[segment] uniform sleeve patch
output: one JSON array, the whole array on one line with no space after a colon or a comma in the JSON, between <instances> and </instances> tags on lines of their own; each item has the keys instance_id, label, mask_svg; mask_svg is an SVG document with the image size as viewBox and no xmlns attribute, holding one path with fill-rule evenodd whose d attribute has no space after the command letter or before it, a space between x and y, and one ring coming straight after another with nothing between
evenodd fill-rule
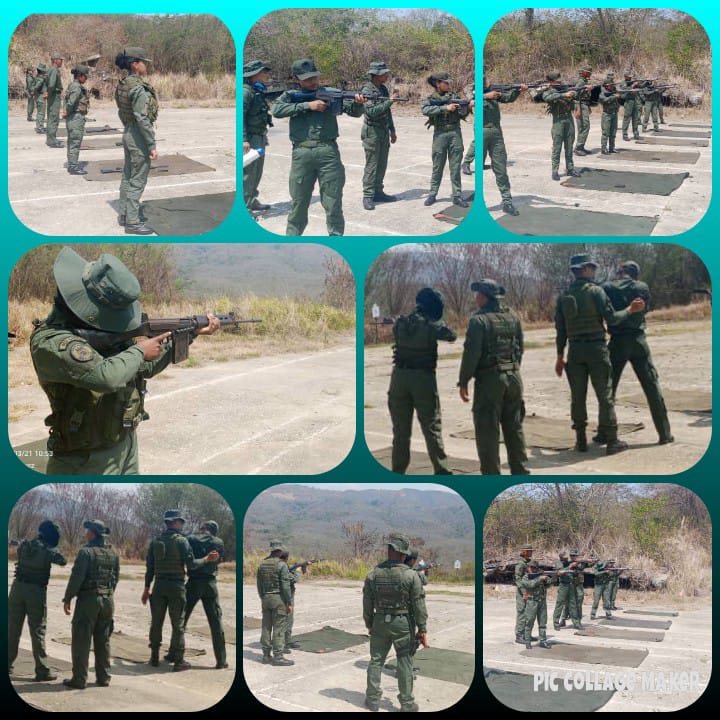
<instances>
[{"instance_id":1,"label":"uniform sleeve patch","mask_svg":"<svg viewBox=\"0 0 720 720\"><path fill-rule=\"evenodd\" d=\"M94 355L94 351L86 342L78 340L70 342L68 346L70 355L73 359L79 362L87 362L93 359Z\"/></svg>"}]
</instances>

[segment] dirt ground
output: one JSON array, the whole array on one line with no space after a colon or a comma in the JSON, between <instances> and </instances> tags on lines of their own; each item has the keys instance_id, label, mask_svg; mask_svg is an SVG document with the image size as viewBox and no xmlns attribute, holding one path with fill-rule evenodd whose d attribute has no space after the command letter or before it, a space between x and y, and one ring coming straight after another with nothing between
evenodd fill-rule
<instances>
[{"instance_id":1,"label":"dirt ground","mask_svg":"<svg viewBox=\"0 0 720 720\"><path fill-rule=\"evenodd\" d=\"M322 654L295 650L288 657L296 663L291 667L276 667L262 664L262 649L260 643L260 629L243 631L243 674L248 687L255 697L265 705L276 710L298 712L351 712L364 711L367 666L369 658L368 644L360 644L345 650ZM362 581L301 581L296 590L294 636L322 628L327 625L350 633L366 634L362 616ZM430 646L471 653L475 652L475 587L435 585L431 583L426 588L426 601L428 612L428 641ZM468 688L464 685L419 676L414 685L414 693L421 712L435 711L452 706L464 696ZM398 711L397 682L393 673L387 670L382 673L383 698L380 711ZM255 585L243 585L243 613L245 617L261 619L262 613ZM388 661L394 660L392 650Z\"/></svg>"},{"instance_id":2,"label":"dirt ground","mask_svg":"<svg viewBox=\"0 0 720 720\"><path fill-rule=\"evenodd\" d=\"M116 182L88 182L81 176L69 175L64 166L67 160L67 149L53 149L46 147L44 134L36 134L34 123L27 122L25 112L11 112L8 118L8 194L13 211L20 221L32 230L45 235L62 236L126 236L122 227L117 224L119 175ZM156 128L158 163L162 163L163 155L179 153L214 168L214 172L206 172L150 178L143 196L143 200L228 192L236 190L236 108L162 108ZM114 102L92 105L88 116L96 119L86 124L86 130L108 125L121 130L117 135L96 135L86 134L86 138L105 138L122 139L122 128ZM104 149L80 150L80 161L118 159L121 165L124 157L122 146ZM61 120L59 127L64 129L65 123ZM64 143L67 137L58 137Z\"/></svg>"},{"instance_id":3,"label":"dirt ground","mask_svg":"<svg viewBox=\"0 0 720 720\"><path fill-rule=\"evenodd\" d=\"M551 119L541 111L505 113L503 105L502 127L508 158L508 171L514 204L522 214L524 206L553 207L615 213L631 216L660 216L652 232L652 236L665 236L683 233L698 223L709 207L712 187L712 137L707 147L645 145L622 140L622 109L620 113L616 148L647 151L698 151L700 156L695 164L678 164L663 162L642 162L623 160L621 155L604 156L599 153L601 142L601 108L592 108L590 135L585 147L594 153L583 157L573 156L575 168L608 169L639 172L662 173L690 172L690 176L669 196L638 193L609 192L565 187L551 180ZM483 173L483 192L488 212L496 219L502 216L502 203L493 172L489 169ZM685 114L666 107L664 130L680 130L673 123L705 123L709 129L710 119L684 118ZM564 154L561 154L560 174L562 183L565 179ZM642 133L643 137L662 137L662 133ZM476 165L480 173L482 156L479 152ZM595 234L606 235L601 225ZM698 132L698 128L688 127L687 131Z\"/></svg>"},{"instance_id":4,"label":"dirt ground","mask_svg":"<svg viewBox=\"0 0 720 720\"><path fill-rule=\"evenodd\" d=\"M91 652L89 682L86 690L67 690L61 682L69 673L58 672L58 681L47 683L34 683L26 676L14 675L12 679L13 688L23 700L33 707L46 711L81 712L162 712L167 713L197 711L213 706L227 694L235 678L236 660L235 645L227 644L228 669L216 671L210 638L197 634L196 629L208 627L202 606L198 605L193 612L186 635L186 648L206 649L206 654L188 657L193 669L180 673L173 673L169 664L163 663L156 669L145 663L135 663L113 657L111 664L112 681L109 687L97 687L94 683L94 660ZM124 565L115 595L114 629L130 636L146 640L150 621L149 608L140 602L144 584L144 565ZM68 567L60 568L54 565L48 590L46 648L51 667L54 659L71 662L71 649L69 645L56 642L51 638L70 636L72 618L64 615L62 599L73 561L69 559ZM235 573L221 569L218 584L225 626L235 625L236 609ZM170 635L170 622L166 618L161 656L167 651ZM30 651L30 639L26 624L19 648ZM12 583L12 562L8 574L8 587Z\"/></svg>"},{"instance_id":5,"label":"dirt ground","mask_svg":"<svg viewBox=\"0 0 720 720\"><path fill-rule=\"evenodd\" d=\"M623 400L643 392L629 365L623 375L618 391L616 409L619 423L644 423L644 429L623 436L630 446L628 451L609 457L605 455L604 447L591 444L588 453L528 448L528 466L533 474L574 475L655 475L680 473L696 464L708 448L712 427L712 415L669 411L668 416L675 439L674 444L659 446L647 405L631 405ZM711 321L705 320L650 324L646 333L663 392L694 390L711 394L712 363ZM526 331L522 373L527 414L545 418L566 419L570 427L570 393L567 381L554 375L555 357L554 328ZM455 344L439 343L438 383L443 419L443 435L447 456L478 461L474 440L454 438L453 434L472 429L471 404L464 404L458 397L457 383L463 340L461 336ZM392 432L387 405L387 394L392 364L390 346L365 346L365 436L368 447L373 451L391 446ZM589 428L595 432L597 414L597 403L591 388L588 393ZM415 420L411 450L427 453L419 424ZM501 444L502 471L507 472L505 449Z\"/></svg>"},{"instance_id":6,"label":"dirt ground","mask_svg":"<svg viewBox=\"0 0 720 720\"><path fill-rule=\"evenodd\" d=\"M349 453L355 437L355 345L343 343L320 352L295 353L204 364L199 367L188 367L187 363L174 365L148 382L146 409L152 418L139 426L140 467L143 474L181 475L194 474L318 474L336 467ZM40 469L47 435L43 420L49 413L49 402L35 379L29 382L9 389L9 437L14 450L35 443L32 448L21 451L21 460ZM9 377L13 378L13 369L29 362L27 347L14 349L10 356ZM19 409L16 419L12 409Z\"/></svg>"},{"instance_id":7,"label":"dirt ground","mask_svg":"<svg viewBox=\"0 0 720 720\"><path fill-rule=\"evenodd\" d=\"M691 705L706 689L712 670L711 598L673 599L659 593L644 593L619 589L616 606L622 609L613 613L614 617L623 617L623 610L635 608L679 611L678 617L665 618L631 615L625 617L671 620L672 624L661 642L647 642L632 640L576 636L570 626L559 631L552 630L551 616L554 611L556 590L552 587L548 596L548 640L577 645L649 650L649 654L634 671L618 666L591 665L551 659L552 650L542 652L542 660L520 655L524 647L514 642L515 602L513 586L486 584L484 588L483 613L483 666L531 675L536 671L557 671L563 679L565 672L620 673L624 672L647 673L697 672L699 676L699 690L687 690L670 693L642 689L638 680L634 690L617 690L601 712L641 712L674 711ZM583 626L594 626L598 622L588 620L592 600L592 589L586 589L583 607ZM599 611L598 620L604 616ZM533 632L537 635L537 624Z\"/></svg>"}]
</instances>

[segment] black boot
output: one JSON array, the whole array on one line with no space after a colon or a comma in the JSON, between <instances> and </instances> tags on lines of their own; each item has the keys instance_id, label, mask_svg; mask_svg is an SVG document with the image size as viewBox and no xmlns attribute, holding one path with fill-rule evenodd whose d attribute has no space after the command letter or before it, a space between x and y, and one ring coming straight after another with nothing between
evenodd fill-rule
<instances>
[{"instance_id":1,"label":"black boot","mask_svg":"<svg viewBox=\"0 0 720 720\"><path fill-rule=\"evenodd\" d=\"M281 656L277 656L272 659L272 663L270 663L274 666L291 666L295 664L294 661L288 659Z\"/></svg>"},{"instance_id":2,"label":"black boot","mask_svg":"<svg viewBox=\"0 0 720 720\"><path fill-rule=\"evenodd\" d=\"M159 648L152 647L151 650L150 665L154 667L158 667L160 663L159 662Z\"/></svg>"},{"instance_id":3,"label":"black boot","mask_svg":"<svg viewBox=\"0 0 720 720\"><path fill-rule=\"evenodd\" d=\"M459 195L452 197L452 204L460 207L465 208L469 207L469 203L462 198L463 197Z\"/></svg>"},{"instance_id":4,"label":"black boot","mask_svg":"<svg viewBox=\"0 0 720 720\"><path fill-rule=\"evenodd\" d=\"M150 226L143 222L132 224L125 224L125 234L147 235L154 234L154 229Z\"/></svg>"},{"instance_id":5,"label":"black boot","mask_svg":"<svg viewBox=\"0 0 720 720\"><path fill-rule=\"evenodd\" d=\"M469 163L463 163L461 166L462 173L466 175L471 175L472 171Z\"/></svg>"},{"instance_id":6,"label":"black boot","mask_svg":"<svg viewBox=\"0 0 720 720\"><path fill-rule=\"evenodd\" d=\"M393 195L388 195L383 191L379 191L381 192L376 192L372 198L374 202L393 202L397 201L397 197Z\"/></svg>"},{"instance_id":7,"label":"black boot","mask_svg":"<svg viewBox=\"0 0 720 720\"><path fill-rule=\"evenodd\" d=\"M581 173L580 172L573 168L573 169L567 171L567 175L571 177L580 177Z\"/></svg>"},{"instance_id":8,"label":"black boot","mask_svg":"<svg viewBox=\"0 0 720 720\"><path fill-rule=\"evenodd\" d=\"M539 647L546 648L544 649L549 649L552 647L551 646L546 639L542 639L539 643Z\"/></svg>"},{"instance_id":9,"label":"black boot","mask_svg":"<svg viewBox=\"0 0 720 720\"><path fill-rule=\"evenodd\" d=\"M263 651L263 656L262 663L265 664L271 664L272 660L271 652L269 651Z\"/></svg>"},{"instance_id":10,"label":"black boot","mask_svg":"<svg viewBox=\"0 0 720 720\"><path fill-rule=\"evenodd\" d=\"M587 441L586 432L584 428L580 429L576 429L576 439L575 450L579 452L588 452L588 445Z\"/></svg>"},{"instance_id":11,"label":"black boot","mask_svg":"<svg viewBox=\"0 0 720 720\"><path fill-rule=\"evenodd\" d=\"M433 205L436 201L436 194L431 194L425 199L424 204L425 206L429 206Z\"/></svg>"},{"instance_id":12,"label":"black boot","mask_svg":"<svg viewBox=\"0 0 720 720\"><path fill-rule=\"evenodd\" d=\"M561 180L560 179L560 176L557 170L553 170L551 176L552 180L557 181Z\"/></svg>"},{"instance_id":13,"label":"black boot","mask_svg":"<svg viewBox=\"0 0 720 720\"><path fill-rule=\"evenodd\" d=\"M510 201L503 204L503 212L513 216L518 216L519 212Z\"/></svg>"},{"instance_id":14,"label":"black boot","mask_svg":"<svg viewBox=\"0 0 720 720\"><path fill-rule=\"evenodd\" d=\"M178 659L180 660L176 660L173 666L173 672L178 672L188 670L192 668L191 664L183 659Z\"/></svg>"},{"instance_id":15,"label":"black boot","mask_svg":"<svg viewBox=\"0 0 720 720\"><path fill-rule=\"evenodd\" d=\"M516 634L516 637L515 642L519 644L525 644L524 636L521 634Z\"/></svg>"},{"instance_id":16,"label":"black boot","mask_svg":"<svg viewBox=\"0 0 720 720\"><path fill-rule=\"evenodd\" d=\"M608 442L606 449L606 455L613 455L628 449L628 444L622 441L616 439Z\"/></svg>"},{"instance_id":17,"label":"black boot","mask_svg":"<svg viewBox=\"0 0 720 720\"><path fill-rule=\"evenodd\" d=\"M364 197L363 200L363 208L370 211L375 209L375 205L372 199L368 197Z\"/></svg>"},{"instance_id":18,"label":"black boot","mask_svg":"<svg viewBox=\"0 0 720 720\"><path fill-rule=\"evenodd\" d=\"M607 444L608 441L605 435L599 431L598 432L593 438L592 437L593 442L598 444L603 445Z\"/></svg>"}]
</instances>

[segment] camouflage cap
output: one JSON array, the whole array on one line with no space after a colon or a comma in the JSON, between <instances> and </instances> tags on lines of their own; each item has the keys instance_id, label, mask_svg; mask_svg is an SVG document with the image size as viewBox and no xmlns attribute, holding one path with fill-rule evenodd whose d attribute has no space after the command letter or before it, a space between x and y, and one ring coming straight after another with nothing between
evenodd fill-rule
<instances>
[{"instance_id":1,"label":"camouflage cap","mask_svg":"<svg viewBox=\"0 0 720 720\"><path fill-rule=\"evenodd\" d=\"M101 520L97 520L85 521L82 528L93 531L98 536L110 534L110 530Z\"/></svg>"},{"instance_id":2,"label":"camouflage cap","mask_svg":"<svg viewBox=\"0 0 720 720\"><path fill-rule=\"evenodd\" d=\"M580 71L583 73L591 73L593 69L592 68L591 66L587 65L585 66L583 66Z\"/></svg>"},{"instance_id":3,"label":"camouflage cap","mask_svg":"<svg viewBox=\"0 0 720 720\"><path fill-rule=\"evenodd\" d=\"M58 60L64 60L64 58L62 55L55 53L50 56L51 61Z\"/></svg>"},{"instance_id":4,"label":"camouflage cap","mask_svg":"<svg viewBox=\"0 0 720 720\"><path fill-rule=\"evenodd\" d=\"M623 74L624 74L625 77L632 77L633 75L632 71L628 69L626 69Z\"/></svg>"},{"instance_id":5,"label":"camouflage cap","mask_svg":"<svg viewBox=\"0 0 720 720\"><path fill-rule=\"evenodd\" d=\"M388 545L392 547L399 552L407 555L411 551L409 538L403 534L395 533L388 538Z\"/></svg>"},{"instance_id":6,"label":"camouflage cap","mask_svg":"<svg viewBox=\"0 0 720 720\"><path fill-rule=\"evenodd\" d=\"M577 556L580 554L578 549L572 549L569 551L569 555L572 557L573 556Z\"/></svg>"},{"instance_id":7,"label":"camouflage cap","mask_svg":"<svg viewBox=\"0 0 720 720\"><path fill-rule=\"evenodd\" d=\"M596 268L598 267L597 263L593 262L588 254L579 254L571 257L570 262L570 269L580 269L586 266L592 266Z\"/></svg>"},{"instance_id":8,"label":"camouflage cap","mask_svg":"<svg viewBox=\"0 0 720 720\"><path fill-rule=\"evenodd\" d=\"M533 546L531 545L523 545L525 546L521 546L520 551L521 552L529 551L532 552L533 550Z\"/></svg>"},{"instance_id":9,"label":"camouflage cap","mask_svg":"<svg viewBox=\"0 0 720 720\"><path fill-rule=\"evenodd\" d=\"M178 509L173 509L165 511L164 516L164 522L169 523L178 520L185 522L185 518L182 516L182 512Z\"/></svg>"},{"instance_id":10,"label":"camouflage cap","mask_svg":"<svg viewBox=\"0 0 720 720\"><path fill-rule=\"evenodd\" d=\"M136 329L141 324L140 286L138 280L120 260L111 254L103 253L97 261L88 262L69 247L64 247L57 256L53 270L59 292L70 309L80 320L94 328L110 332L123 332Z\"/></svg>"},{"instance_id":11,"label":"camouflage cap","mask_svg":"<svg viewBox=\"0 0 720 720\"><path fill-rule=\"evenodd\" d=\"M301 80L305 80L310 78L319 76L321 74L318 70L313 60L308 58L303 58L292 63L291 74Z\"/></svg>"},{"instance_id":12,"label":"camouflage cap","mask_svg":"<svg viewBox=\"0 0 720 720\"><path fill-rule=\"evenodd\" d=\"M87 77L89 76L91 72L90 68L87 65L81 64L74 67L73 72L76 76L81 74Z\"/></svg>"},{"instance_id":13,"label":"camouflage cap","mask_svg":"<svg viewBox=\"0 0 720 720\"><path fill-rule=\"evenodd\" d=\"M561 77L561 73L557 71L551 71L546 74L546 79L553 82L555 81L559 81Z\"/></svg>"},{"instance_id":14,"label":"camouflage cap","mask_svg":"<svg viewBox=\"0 0 720 720\"><path fill-rule=\"evenodd\" d=\"M432 73L428 78L428 83L432 85L436 82L441 81L448 82L450 78L449 74L443 70L442 72Z\"/></svg>"},{"instance_id":15,"label":"camouflage cap","mask_svg":"<svg viewBox=\"0 0 720 720\"><path fill-rule=\"evenodd\" d=\"M132 46L134 47L127 47L123 49L124 55L131 61L142 61L146 63L151 63L153 59L149 57L148 54L144 48L138 47Z\"/></svg>"},{"instance_id":16,"label":"camouflage cap","mask_svg":"<svg viewBox=\"0 0 720 720\"><path fill-rule=\"evenodd\" d=\"M599 571L604 571L607 566L607 564L603 561L598 561L596 565L596 569Z\"/></svg>"},{"instance_id":17,"label":"camouflage cap","mask_svg":"<svg viewBox=\"0 0 720 720\"><path fill-rule=\"evenodd\" d=\"M495 281L491 279L482 279L484 280L473 282L471 285L471 291L481 293L489 298L503 297L506 292L504 287L500 285Z\"/></svg>"},{"instance_id":18,"label":"camouflage cap","mask_svg":"<svg viewBox=\"0 0 720 720\"><path fill-rule=\"evenodd\" d=\"M442 294L432 288L427 287L420 290L417 294L415 299L417 306L433 320L438 320L442 317L444 309L444 303Z\"/></svg>"},{"instance_id":19,"label":"camouflage cap","mask_svg":"<svg viewBox=\"0 0 720 720\"><path fill-rule=\"evenodd\" d=\"M219 531L219 527L218 523L212 520L208 520L202 523L201 528L206 528L212 535L216 535Z\"/></svg>"},{"instance_id":20,"label":"camouflage cap","mask_svg":"<svg viewBox=\"0 0 720 720\"><path fill-rule=\"evenodd\" d=\"M36 69L41 72L47 72L48 69L46 64L42 63L41 63L37 65Z\"/></svg>"},{"instance_id":21,"label":"camouflage cap","mask_svg":"<svg viewBox=\"0 0 720 720\"><path fill-rule=\"evenodd\" d=\"M272 68L260 60L251 60L243 66L243 77L246 78L251 77L264 70L270 71Z\"/></svg>"},{"instance_id":22,"label":"camouflage cap","mask_svg":"<svg viewBox=\"0 0 720 720\"><path fill-rule=\"evenodd\" d=\"M569 556L568 552L565 550L561 550L559 553L559 558L568 558Z\"/></svg>"},{"instance_id":23,"label":"camouflage cap","mask_svg":"<svg viewBox=\"0 0 720 720\"><path fill-rule=\"evenodd\" d=\"M285 552L285 548L284 544L280 541L276 540L272 540L270 544L270 551L271 553L277 551Z\"/></svg>"},{"instance_id":24,"label":"camouflage cap","mask_svg":"<svg viewBox=\"0 0 720 720\"><path fill-rule=\"evenodd\" d=\"M376 62L371 62L368 72L369 75L383 75L390 72L390 70L385 62Z\"/></svg>"},{"instance_id":25,"label":"camouflage cap","mask_svg":"<svg viewBox=\"0 0 720 720\"><path fill-rule=\"evenodd\" d=\"M631 261L624 261L620 266L621 270L622 270L635 279L639 276L640 270L638 263Z\"/></svg>"}]
</instances>

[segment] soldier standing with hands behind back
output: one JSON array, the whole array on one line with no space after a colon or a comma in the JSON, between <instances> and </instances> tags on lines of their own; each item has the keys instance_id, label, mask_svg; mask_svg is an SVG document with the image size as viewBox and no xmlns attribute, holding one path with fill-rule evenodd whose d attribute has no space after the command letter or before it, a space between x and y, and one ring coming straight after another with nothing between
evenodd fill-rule
<instances>
[{"instance_id":1,"label":"soldier standing with hands behind back","mask_svg":"<svg viewBox=\"0 0 720 720\"><path fill-rule=\"evenodd\" d=\"M43 134L47 132L46 125L47 95L47 66L43 63L37 64L37 75L35 79L34 87L37 109L35 131L38 134Z\"/></svg>"},{"instance_id":2,"label":"soldier standing with hands behind back","mask_svg":"<svg viewBox=\"0 0 720 720\"><path fill-rule=\"evenodd\" d=\"M35 68L32 66L26 66L25 79L27 99L27 122L33 122L33 113L35 109Z\"/></svg>"},{"instance_id":3,"label":"soldier standing with hands behind back","mask_svg":"<svg viewBox=\"0 0 720 720\"><path fill-rule=\"evenodd\" d=\"M88 90L85 86L90 72L89 66L79 65L72 70L74 80L69 87L65 97L65 108L63 116L66 120L67 134L67 170L69 174L78 175L86 175L87 171L78 164L80 148L83 140L86 117L89 109L90 101Z\"/></svg>"},{"instance_id":4,"label":"soldier standing with hands behind back","mask_svg":"<svg viewBox=\"0 0 720 720\"><path fill-rule=\"evenodd\" d=\"M61 148L65 146L63 142L57 140L56 135L59 123L61 110L61 98L63 87L60 69L63 63L63 57L58 54L51 55L51 65L48 72L45 87L44 97L47 101L47 125L46 146L53 148Z\"/></svg>"},{"instance_id":5,"label":"soldier standing with hands behind back","mask_svg":"<svg viewBox=\"0 0 720 720\"><path fill-rule=\"evenodd\" d=\"M251 149L265 149L268 145L268 127L273 125L269 106L264 93L270 74L271 68L260 60L251 60L243 68L243 155ZM271 206L258 200L258 188L264 169L264 152L260 157L243 169L243 189L245 206L250 211L268 211Z\"/></svg>"}]
</instances>

